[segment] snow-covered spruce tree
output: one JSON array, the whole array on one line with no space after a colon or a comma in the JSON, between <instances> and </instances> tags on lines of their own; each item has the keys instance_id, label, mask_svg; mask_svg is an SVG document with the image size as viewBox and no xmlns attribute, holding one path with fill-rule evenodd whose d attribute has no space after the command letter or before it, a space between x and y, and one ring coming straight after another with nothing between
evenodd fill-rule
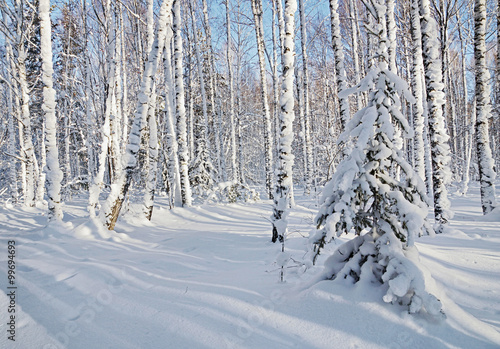
<instances>
[{"instance_id":1,"label":"snow-covered spruce tree","mask_svg":"<svg viewBox=\"0 0 500 349\"><path fill-rule=\"evenodd\" d=\"M385 302L398 302L409 305L409 312L414 313L424 309L435 316L441 311L441 302L426 291L424 276L418 265L418 252L414 244L415 236L422 234L427 227L425 219L428 209L423 181L406 161L401 150L394 143L396 125L409 137L411 132L408 122L401 112L400 96L404 95L409 101L413 100L406 83L388 68L387 41L384 0L376 0L366 4L368 12L374 15L374 27L368 29L378 46L375 58L377 63L358 86L358 93L366 90L370 91L369 104L357 112L347 126L342 138L352 137L354 147L350 155L342 160L332 178L323 190L322 205L316 218L317 231L311 236L312 245L311 254L314 261L326 243L343 233L355 232L356 237L340 246L325 262L324 278L329 279L350 279L355 283L361 280L383 284L388 290L383 298ZM395 166L400 167L402 176L398 179L391 177L391 169Z\"/></svg>"},{"instance_id":2,"label":"snow-covered spruce tree","mask_svg":"<svg viewBox=\"0 0 500 349\"><path fill-rule=\"evenodd\" d=\"M55 91L53 87L53 74L52 51L51 32L50 7L50 0L39 0L39 8L40 28L41 36L40 41L41 47L43 94L43 100L42 109L44 113L45 131L45 142L46 150L47 162L44 171L46 171L46 188L48 199L48 221L62 220L63 214L61 206L61 183L63 178L63 174L59 166L56 121L56 110Z\"/></svg>"},{"instance_id":3,"label":"snow-covered spruce tree","mask_svg":"<svg viewBox=\"0 0 500 349\"><path fill-rule=\"evenodd\" d=\"M485 41L486 25L486 0L475 0L474 7L474 46L475 72L476 120L476 149L477 153L480 182L481 202L483 214L491 212L496 207L495 194L495 179L496 175L493 167L494 165L492 154L489 142L489 118L491 117L490 90L489 82L490 76L486 63L486 45Z\"/></svg>"},{"instance_id":4,"label":"snow-covered spruce tree","mask_svg":"<svg viewBox=\"0 0 500 349\"><path fill-rule=\"evenodd\" d=\"M137 159L141 138L141 131L146 122L150 101L154 86L154 77L158 67L160 57L164 47L167 30L167 24L170 17L173 0L164 0L160 8L160 13L158 21L158 28L155 34L154 41L151 50L148 54L148 58L142 78L142 82L138 96L136 111L130 131L128 143L126 149L124 160L125 167L120 176L116 184L112 186L110 193L101 212L104 217L105 223L109 230L113 230L117 220L123 203L131 183L133 173L137 166Z\"/></svg>"},{"instance_id":5,"label":"snow-covered spruce tree","mask_svg":"<svg viewBox=\"0 0 500 349\"><path fill-rule=\"evenodd\" d=\"M191 206L192 202L192 196L188 173L189 153L188 146L185 101L185 96L183 76L183 51L180 4L180 0L175 0L173 7L173 20L174 42L174 60L175 102L177 125L177 133L178 151L182 201L183 206Z\"/></svg>"},{"instance_id":6,"label":"snow-covered spruce tree","mask_svg":"<svg viewBox=\"0 0 500 349\"><path fill-rule=\"evenodd\" d=\"M442 233L449 220L453 215L450 209L450 203L448 197L448 191L446 186L449 182L451 178L450 167L450 150L448 142L449 138L445 125L443 113L443 107L445 100L443 77L438 49L440 48L437 38L437 32L436 23L431 14L430 4L430 0L420 0L420 7L422 42L422 52L424 65L426 90L428 111L428 129L431 146L432 174L432 178L435 224L435 229L437 233Z\"/></svg>"},{"instance_id":7,"label":"snow-covered spruce tree","mask_svg":"<svg viewBox=\"0 0 500 349\"><path fill-rule=\"evenodd\" d=\"M285 0L285 33L283 42L282 69L282 76L283 80L280 99L281 111L279 116L280 134L278 147L278 159L275 191L273 197L274 204L271 219L273 228L272 233L272 242L278 241L283 242L287 231L287 217L290 204L290 192L293 185L292 180L292 168L294 160L294 156L292 153L293 129L292 129L295 116L294 109L294 54L294 16L297 9L297 5L296 0Z\"/></svg>"}]
</instances>

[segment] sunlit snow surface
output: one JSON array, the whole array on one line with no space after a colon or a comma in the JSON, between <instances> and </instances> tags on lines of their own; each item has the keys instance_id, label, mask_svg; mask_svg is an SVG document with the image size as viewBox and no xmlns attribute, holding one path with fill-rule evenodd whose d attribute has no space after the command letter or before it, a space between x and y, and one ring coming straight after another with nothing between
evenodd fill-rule
<instances>
[{"instance_id":1,"label":"sunlit snow surface","mask_svg":"<svg viewBox=\"0 0 500 349\"><path fill-rule=\"evenodd\" d=\"M433 319L425 314L409 315L405 307L383 303L384 287L361 282L355 285L347 284L344 280L324 281L308 286L321 271L324 260L339 244L333 242L319 258L317 266L306 271L295 266L304 256L313 218L317 211L314 198L297 197L297 206L291 211L286 249L293 261L279 257L280 245L271 243L271 224L267 221L273 206L271 201L244 204L214 205L168 210L166 200L158 198L151 223L140 218L140 207L120 218L115 234L108 232L87 219L85 197L74 199L63 207L68 227L45 228L45 210L7 207L0 208L0 348L272 348L500 348L500 209L485 217L481 215L478 186L473 186L468 197L451 196L455 216L448 234L417 239L421 262L429 269L436 283L427 287L441 300L448 319ZM16 342L7 339L7 240L16 240L17 283ZM280 283L277 260L286 265L285 283Z\"/></svg>"}]
</instances>

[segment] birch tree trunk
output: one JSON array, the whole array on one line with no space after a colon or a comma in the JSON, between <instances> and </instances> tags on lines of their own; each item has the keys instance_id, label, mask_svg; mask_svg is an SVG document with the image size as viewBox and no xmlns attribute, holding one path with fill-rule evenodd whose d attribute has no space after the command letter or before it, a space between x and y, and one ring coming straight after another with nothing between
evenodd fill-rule
<instances>
[{"instance_id":1,"label":"birch tree trunk","mask_svg":"<svg viewBox=\"0 0 500 349\"><path fill-rule=\"evenodd\" d=\"M109 230L113 230L119 215L124 200L128 192L131 182L133 173L137 165L137 155L140 147L141 135L141 130L146 120L154 85L154 77L157 71L160 54L164 48L168 20L171 16L172 0L164 0L161 6L158 24L158 29L153 42L152 48L148 55L148 60L145 68L141 86L138 96L137 109L131 129L125 155L125 168L120 177L117 185L113 186L109 195L103 208L103 212L106 224Z\"/></svg>"},{"instance_id":2,"label":"birch tree trunk","mask_svg":"<svg viewBox=\"0 0 500 349\"><path fill-rule=\"evenodd\" d=\"M189 180L188 168L189 158L187 138L186 113L185 104L185 97L183 75L183 50L181 26L180 0L175 0L173 12L174 49L175 81L175 101L177 125L177 139L179 150L178 150L180 173L182 204L184 206L191 206L192 202L191 186Z\"/></svg>"},{"instance_id":3,"label":"birch tree trunk","mask_svg":"<svg viewBox=\"0 0 500 349\"><path fill-rule=\"evenodd\" d=\"M451 179L449 147L448 143L449 137L446 130L443 112L443 106L445 103L445 99L443 79L438 49L439 45L437 38L436 24L431 14L429 0L421 0L420 5L423 57L427 93L428 115L428 125L431 149L433 190L434 202L435 229L437 233L442 233L452 215L448 194L447 185Z\"/></svg>"},{"instance_id":4,"label":"birch tree trunk","mask_svg":"<svg viewBox=\"0 0 500 349\"><path fill-rule=\"evenodd\" d=\"M339 109L341 124L341 131L344 131L347 123L350 119L350 110L348 97L341 93L343 91L347 89L346 75L344 61L344 54L342 40L340 32L340 21L338 11L338 0L330 0L329 3L330 8L331 34L332 46L334 53L336 84L337 91L334 92L339 96ZM359 82L359 67L355 68L356 80ZM352 54L357 58L357 51ZM356 66L357 59L355 59L355 64ZM353 43L355 42L353 38ZM354 36L355 31L353 33Z\"/></svg>"},{"instance_id":5,"label":"birch tree trunk","mask_svg":"<svg viewBox=\"0 0 500 349\"><path fill-rule=\"evenodd\" d=\"M231 29L230 8L230 4L229 0L225 0L226 10L226 15L227 53L228 74L229 94L229 113L231 133L230 137L231 147L231 167L232 179L234 182L241 183L241 179L238 172L237 163L236 133L234 101L233 64L233 59L231 48L232 48Z\"/></svg>"},{"instance_id":6,"label":"birch tree trunk","mask_svg":"<svg viewBox=\"0 0 500 349\"><path fill-rule=\"evenodd\" d=\"M171 52L170 43L172 40L172 31L169 29L167 36L163 58L164 62L165 88L165 112L166 139L165 143L167 155L166 158L167 173L170 183L172 202L174 206L181 207L183 203L182 200L180 171L178 155L178 146L174 120L175 116L174 98L175 86L172 77Z\"/></svg>"},{"instance_id":7,"label":"birch tree trunk","mask_svg":"<svg viewBox=\"0 0 500 349\"><path fill-rule=\"evenodd\" d=\"M313 159L311 137L311 117L310 108L309 85L308 59L307 52L307 32L306 19L304 5L304 0L299 0L299 9L301 33L301 41L303 78L302 82L304 109L304 134L303 141L304 141L306 170L305 177L305 195L310 195L312 186L313 172Z\"/></svg>"},{"instance_id":8,"label":"birch tree trunk","mask_svg":"<svg viewBox=\"0 0 500 349\"><path fill-rule=\"evenodd\" d=\"M7 66L10 66L11 71L7 73L7 80L8 86L6 91L7 93L7 126L9 138L8 143L8 154L11 158L8 174L10 195L13 203L17 203L18 198L17 175L16 166L17 162L15 157L16 151L15 147L16 141L14 122L15 116L13 108L13 98L14 80L11 76L14 72L12 47L11 46L9 37L5 36L5 42L6 60ZM5 15L2 10L2 17L7 24Z\"/></svg>"},{"instance_id":9,"label":"birch tree trunk","mask_svg":"<svg viewBox=\"0 0 500 349\"><path fill-rule=\"evenodd\" d=\"M489 120L491 117L491 107L490 96L491 92L489 84L490 75L486 65L486 45L485 41L486 29L486 0L475 0L474 7L474 44L476 105L476 148L478 160L479 176L480 180L481 202L483 214L491 212L497 205L495 198L495 182L496 174L493 167L494 163L489 142Z\"/></svg>"},{"instance_id":10,"label":"birch tree trunk","mask_svg":"<svg viewBox=\"0 0 500 349\"><path fill-rule=\"evenodd\" d=\"M46 172L46 188L48 199L48 221L62 220L63 214L61 206L61 183L63 178L63 174L59 166L55 107L56 109L55 91L53 87L53 76L51 33L50 6L50 0L39 0L40 34L41 32L40 44L42 63L43 101L42 109L44 113L46 149L41 151L46 151L47 157L46 168L41 170Z\"/></svg>"},{"instance_id":11,"label":"birch tree trunk","mask_svg":"<svg viewBox=\"0 0 500 349\"><path fill-rule=\"evenodd\" d=\"M293 185L292 180L292 169L294 158L292 152L293 130L293 122L295 117L294 110L293 79L294 81L294 16L297 9L297 5L296 0L285 0L285 29L282 72L283 80L281 95L280 134L278 163L275 192L273 198L274 205L271 220L273 228L272 231L272 242L278 241L283 242L287 232L287 219L290 202L290 191Z\"/></svg>"},{"instance_id":12,"label":"birch tree trunk","mask_svg":"<svg viewBox=\"0 0 500 349\"><path fill-rule=\"evenodd\" d=\"M264 118L264 142L265 162L266 184L266 189L268 194L268 198L272 199L273 175L273 156L272 147L273 143L272 136L272 131L268 98L267 83L265 61L264 32L262 17L262 4L261 0L251 0L252 10L254 18L258 57L259 61L259 68L261 84L261 96L262 110Z\"/></svg>"},{"instance_id":13,"label":"birch tree trunk","mask_svg":"<svg viewBox=\"0 0 500 349\"><path fill-rule=\"evenodd\" d=\"M413 97L416 99L413 107L413 124L415 133L414 140L414 148L413 146L415 172L419 175L422 180L425 180L425 167L424 132L424 121L423 80L422 38L421 35L419 6L418 0L412 0L411 5L411 25L412 47L412 53L413 63L411 73L411 82Z\"/></svg>"}]
</instances>

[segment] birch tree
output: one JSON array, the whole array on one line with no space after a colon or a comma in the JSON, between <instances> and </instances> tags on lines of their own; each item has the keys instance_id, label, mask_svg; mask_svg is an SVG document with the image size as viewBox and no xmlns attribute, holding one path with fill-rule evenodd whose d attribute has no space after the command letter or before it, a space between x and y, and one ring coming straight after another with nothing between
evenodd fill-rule
<instances>
[{"instance_id":1,"label":"birch tree","mask_svg":"<svg viewBox=\"0 0 500 349\"><path fill-rule=\"evenodd\" d=\"M304 118L304 129L303 142L305 150L305 156L304 161L306 165L305 182L305 195L309 195L311 191L314 170L313 165L313 160L311 136L311 114L310 107L309 84L309 78L307 48L307 28L304 4L304 0L299 0L299 10L301 34L302 67L303 71L302 90L303 88Z\"/></svg>"},{"instance_id":2,"label":"birch tree","mask_svg":"<svg viewBox=\"0 0 500 349\"><path fill-rule=\"evenodd\" d=\"M226 22L227 52L226 50L228 69L229 100L229 118L230 126L231 134L230 132L231 154L231 165L232 181L241 183L241 178L238 170L237 161L236 134L234 96L233 58L232 51L231 26L230 9L230 4L229 0L225 0L226 10Z\"/></svg>"},{"instance_id":3,"label":"birch tree","mask_svg":"<svg viewBox=\"0 0 500 349\"><path fill-rule=\"evenodd\" d=\"M287 227L288 223L287 219L290 202L290 191L293 185L292 180L292 168L294 161L294 156L292 153L293 129L293 122L295 118L294 107L295 102L293 93L294 89L294 28L295 23L294 18L297 7L296 0L285 0L285 4L284 15L285 19L282 62L282 77L283 81L280 96L281 110L279 118L280 126L279 149L277 167L276 185L273 197L273 213L271 217L272 227L272 242L279 241L283 243L287 232Z\"/></svg>"},{"instance_id":4,"label":"birch tree","mask_svg":"<svg viewBox=\"0 0 500 349\"><path fill-rule=\"evenodd\" d=\"M129 189L133 173L137 165L137 156L140 145L141 135L141 130L146 120L149 108L151 95L152 95L154 86L154 76L157 70L159 62L159 58L164 47L168 20L169 19L173 0L164 0L161 6L157 29L151 51L149 53L143 76L140 90L138 96L137 109L130 131L128 144L126 150L124 163L125 167L117 183L112 189L103 208L103 214L106 225L109 230L113 230L119 215L124 200Z\"/></svg>"},{"instance_id":5,"label":"birch tree","mask_svg":"<svg viewBox=\"0 0 500 349\"><path fill-rule=\"evenodd\" d=\"M255 25L255 30L259 63L259 68L261 84L261 94L262 110L264 118L264 141L265 163L266 183L266 187L270 200L272 197L273 169L273 154L272 149L273 141L269 106L268 101L267 80L266 76L265 57L264 34L263 22L262 18L263 14L261 0L251 0L252 9Z\"/></svg>"},{"instance_id":6,"label":"birch tree","mask_svg":"<svg viewBox=\"0 0 500 349\"><path fill-rule=\"evenodd\" d=\"M445 122L443 114L443 106L445 102L443 79L439 56L436 24L431 15L429 0L421 0L420 7L423 58L425 73L425 78L428 112L428 125L431 148L433 193L435 221L436 225L435 229L437 233L441 233L447 225L449 220L452 216L448 194L447 185L450 181L451 177L450 168L450 151L448 143L449 137L445 126Z\"/></svg>"},{"instance_id":7,"label":"birch tree","mask_svg":"<svg viewBox=\"0 0 500 349\"><path fill-rule=\"evenodd\" d=\"M177 133L178 151L180 171L181 193L183 206L191 206L192 202L192 197L188 171L189 157L187 138L186 111L185 106L185 96L183 76L183 49L181 23L180 0L175 0L173 8L173 20L174 42L174 67L175 73L174 77L175 83L175 102L177 125Z\"/></svg>"},{"instance_id":8,"label":"birch tree","mask_svg":"<svg viewBox=\"0 0 500 349\"><path fill-rule=\"evenodd\" d=\"M413 63L411 73L411 83L413 95L415 102L413 106L413 124L415 132L413 152L414 154L414 164L416 173L424 180L425 178L425 160L424 137L424 121L423 80L424 77L423 72L422 45L422 39L420 22L419 1L417 0L411 0L411 25L412 47L412 53Z\"/></svg>"},{"instance_id":9,"label":"birch tree","mask_svg":"<svg viewBox=\"0 0 500 349\"><path fill-rule=\"evenodd\" d=\"M61 184L63 177L59 164L56 122L56 103L55 96L56 92L53 87L53 74L52 51L51 32L50 7L50 0L39 0L39 5L38 7L40 20L41 42L42 73L43 91L43 102L42 109L44 113L45 131L45 141L47 158L46 169L46 190L48 198L48 221L62 220L63 214L61 206Z\"/></svg>"},{"instance_id":10,"label":"birch tree","mask_svg":"<svg viewBox=\"0 0 500 349\"><path fill-rule=\"evenodd\" d=\"M486 4L485 0L475 0L474 5L474 47L475 69L476 121L475 127L476 133L476 148L478 160L482 210L484 215L490 212L497 206L495 198L495 182L496 174L493 167L494 165L489 140L489 120L491 117L491 107L490 96L491 92L489 84L490 75L486 65L486 45L485 41L486 29Z\"/></svg>"}]
</instances>

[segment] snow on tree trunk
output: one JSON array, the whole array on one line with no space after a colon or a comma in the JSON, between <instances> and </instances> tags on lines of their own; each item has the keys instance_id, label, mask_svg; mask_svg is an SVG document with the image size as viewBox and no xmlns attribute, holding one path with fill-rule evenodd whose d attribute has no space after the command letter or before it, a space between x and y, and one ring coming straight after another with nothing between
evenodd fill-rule
<instances>
[{"instance_id":1,"label":"snow on tree trunk","mask_svg":"<svg viewBox=\"0 0 500 349\"><path fill-rule=\"evenodd\" d=\"M359 32L358 17L358 12L354 0L349 0L349 8L350 26L352 38L352 57L354 69L354 78L355 84L358 84L360 80L360 64L359 60L358 37ZM358 111L362 107L360 95L356 95L356 104ZM340 37L340 23L338 23L339 29L337 37ZM340 49L343 47L337 43L334 45ZM330 15L331 17L332 5L330 0ZM337 12L337 21L339 21L338 16ZM333 44L333 35L332 37L332 46ZM338 0L337 2L337 9L338 7ZM341 129L344 130L344 127Z\"/></svg>"},{"instance_id":2,"label":"snow on tree trunk","mask_svg":"<svg viewBox=\"0 0 500 349\"><path fill-rule=\"evenodd\" d=\"M286 236L288 223L287 219L290 202L290 192L293 185L292 180L292 168L294 160L294 156L292 153L293 131L293 122L295 118L294 107L295 102L294 95L294 58L295 54L294 49L294 16L297 9L297 5L296 0L285 0L285 5L284 14L285 20L282 62L282 74L283 80L280 99L281 107L281 112L279 117L280 127L279 149L278 158L275 191L273 197L273 213L271 217L272 227L273 225L272 238L273 242L279 241L283 242Z\"/></svg>"},{"instance_id":3,"label":"snow on tree trunk","mask_svg":"<svg viewBox=\"0 0 500 349\"><path fill-rule=\"evenodd\" d=\"M109 230L113 230L117 220L123 203L131 183L133 173L137 166L137 155L140 147L141 135L141 130L146 120L153 91L154 83L154 77L157 71L160 56L164 46L167 28L167 22L171 15L172 0L164 0L161 6L158 23L158 27L151 50L148 54L148 60L146 64L139 93L135 116L130 131L129 138L124 159L125 167L120 176L117 183L112 186L110 193L103 208L103 213L106 225Z\"/></svg>"},{"instance_id":4,"label":"snow on tree trunk","mask_svg":"<svg viewBox=\"0 0 500 349\"><path fill-rule=\"evenodd\" d=\"M338 0L330 0L329 3L330 9L331 31L332 47L334 52L334 56L336 80L336 85L337 89L336 94L338 95L343 91L347 89L346 75L344 63L344 54L341 34L340 33L340 22L338 10ZM339 108L342 132L344 131L348 121L350 120L350 110L348 97L345 96L339 97ZM356 75L359 71L359 67L355 68L357 70ZM358 55L356 51L354 55Z\"/></svg>"},{"instance_id":5,"label":"snow on tree trunk","mask_svg":"<svg viewBox=\"0 0 500 349\"><path fill-rule=\"evenodd\" d=\"M475 0L474 7L474 46L475 72L476 120L475 128L476 132L476 148L478 160L482 210L484 215L490 212L497 206L495 198L495 180L496 176L489 140L489 120L491 116L491 111L490 96L491 92L489 84L490 76L486 63L486 45L485 41L486 27L486 4L485 0Z\"/></svg>"},{"instance_id":6,"label":"snow on tree trunk","mask_svg":"<svg viewBox=\"0 0 500 349\"><path fill-rule=\"evenodd\" d=\"M23 134L24 158L26 165L26 191L24 197L24 205L28 207L33 207L35 204L34 200L35 190L35 169L34 165L35 157L32 140L31 122L30 118L28 85L26 71L26 51L24 47L18 46L17 50L18 50L17 64L18 68L18 75L21 97L21 118L23 129Z\"/></svg>"},{"instance_id":7,"label":"snow on tree trunk","mask_svg":"<svg viewBox=\"0 0 500 349\"><path fill-rule=\"evenodd\" d=\"M178 149L182 202L183 206L191 206L192 202L192 197L188 171L189 157L187 138L186 111L185 106L185 97L183 75L183 53L182 34L181 23L180 0L175 0L173 12L174 49L175 81L175 102L177 125L177 139L179 150Z\"/></svg>"},{"instance_id":8,"label":"snow on tree trunk","mask_svg":"<svg viewBox=\"0 0 500 349\"><path fill-rule=\"evenodd\" d=\"M448 143L449 139L445 125L443 113L443 106L445 103L445 99L443 79L438 48L437 31L435 20L432 18L429 0L421 0L420 6L423 58L425 73L425 81L427 92L428 118L428 126L431 150L433 191L434 203L435 229L437 233L441 233L447 225L449 220L453 216L450 210L450 203L448 197L447 185L451 180L449 147Z\"/></svg>"},{"instance_id":9,"label":"snow on tree trunk","mask_svg":"<svg viewBox=\"0 0 500 349\"><path fill-rule=\"evenodd\" d=\"M235 115L234 104L234 90L233 92L234 85L232 55L232 49L230 9L229 4L229 0L225 0L226 10L226 15L227 53L228 73L229 95L229 112L231 135L230 133L231 153L231 166L232 180L236 182L241 182L237 166L237 158L236 135Z\"/></svg>"},{"instance_id":10,"label":"snow on tree trunk","mask_svg":"<svg viewBox=\"0 0 500 349\"><path fill-rule=\"evenodd\" d=\"M153 209L155 192L157 180L158 150L159 147L158 142L158 135L156 115L156 97L155 86L153 86L150 101L147 119L149 134L148 144L149 150L148 155L149 159L147 171L146 186L144 196L143 211L147 219L151 220Z\"/></svg>"},{"instance_id":11,"label":"snow on tree trunk","mask_svg":"<svg viewBox=\"0 0 500 349\"><path fill-rule=\"evenodd\" d=\"M304 160L306 164L305 183L305 195L309 195L312 187L313 173L313 159L311 137L311 115L310 108L309 85L308 59L307 54L307 31L305 11L304 4L304 0L299 0L300 25L301 29L301 39L302 61L303 76L302 85L304 96L304 127L305 125L303 141L305 150L305 158Z\"/></svg>"},{"instance_id":12,"label":"snow on tree trunk","mask_svg":"<svg viewBox=\"0 0 500 349\"><path fill-rule=\"evenodd\" d=\"M397 47L397 43L396 38L397 30L395 18L395 0L387 0L387 22L388 44L388 60L389 68L393 73L397 74L397 70L396 61L397 53L396 51Z\"/></svg>"},{"instance_id":13,"label":"snow on tree trunk","mask_svg":"<svg viewBox=\"0 0 500 349\"><path fill-rule=\"evenodd\" d=\"M12 72L7 74L7 80L8 86L6 90L7 94L6 96L7 100L7 114L8 122L7 126L9 138L8 143L8 155L12 157L11 161L9 163L8 175L10 196L13 203L17 203L18 197L17 177L15 153L16 138L14 124L15 115L13 108L13 80L11 77ZM6 62L9 67L10 64L11 70L13 67L12 62L13 56L12 49L9 38L6 35L4 39L5 40ZM2 10L2 16L5 22L5 15Z\"/></svg>"},{"instance_id":14,"label":"snow on tree trunk","mask_svg":"<svg viewBox=\"0 0 500 349\"><path fill-rule=\"evenodd\" d=\"M411 72L411 82L413 95L415 102L413 105L413 124L415 132L413 148L415 171L423 181L425 178L425 162L424 135L424 121L423 80L423 70L422 47L419 7L418 0L412 0L411 5L411 25L412 47L412 52L413 64Z\"/></svg>"},{"instance_id":15,"label":"snow on tree trunk","mask_svg":"<svg viewBox=\"0 0 500 349\"><path fill-rule=\"evenodd\" d=\"M47 156L45 169L41 170L46 172L46 188L48 199L48 221L62 220L63 214L61 206L61 183L63 178L63 174L59 166L56 122L56 102L55 97L56 93L53 87L53 76L51 32L50 7L50 0L39 0L40 35L40 44L42 63L43 101L42 109L44 113L46 149L41 151L46 151Z\"/></svg>"},{"instance_id":16,"label":"snow on tree trunk","mask_svg":"<svg viewBox=\"0 0 500 349\"><path fill-rule=\"evenodd\" d=\"M164 63L165 89L165 124L166 130L165 139L166 137L165 145L167 154L166 161L167 173L169 180L173 205L181 208L182 204L181 183L179 161L178 156L178 145L174 121L175 115L174 100L175 86L172 77L171 52L170 44L172 40L172 31L169 29L167 36L163 57Z\"/></svg>"},{"instance_id":17,"label":"snow on tree trunk","mask_svg":"<svg viewBox=\"0 0 500 349\"><path fill-rule=\"evenodd\" d=\"M114 144L111 139L111 134L112 130L111 119L114 118L115 108L115 75L114 42L114 23L111 12L111 2L108 0L105 4L106 21L104 24L106 34L107 34L105 71L107 79L107 92L105 104L104 117L103 125L101 127L101 150L98 156L98 169L93 182L90 186L89 193L89 202L88 209L91 217L95 217L95 210L99 205L99 195L104 186L104 177L106 168L109 163L109 176L112 183L117 182L116 173L114 173L115 165L115 160L113 157L113 148ZM107 157L111 152L111 158Z\"/></svg>"},{"instance_id":18,"label":"snow on tree trunk","mask_svg":"<svg viewBox=\"0 0 500 349\"><path fill-rule=\"evenodd\" d=\"M315 249L310 249L314 261L326 243L344 233L355 232L356 237L340 246L325 262L324 279L349 279L355 282L376 283L385 284L386 290L383 301L408 305L410 314L425 309L429 314L439 316L442 303L425 290L425 275L419 266L418 252L414 245L414 238L428 229L425 219L428 210L424 183L405 160L402 151L394 144L397 125L409 138L412 132L406 118L401 112L400 95L411 101L413 100L406 83L388 68L387 38L384 1L365 3L375 18L374 27L366 29L377 34L378 48L376 54L377 63L357 87L357 91L370 90L370 97L367 107L357 112L347 126L342 138L351 137L354 143L353 151L342 160L331 180L324 188L321 208L315 220L317 230L310 239ZM393 166L399 166L404 174L401 179L390 176Z\"/></svg>"},{"instance_id":19,"label":"snow on tree trunk","mask_svg":"<svg viewBox=\"0 0 500 349\"><path fill-rule=\"evenodd\" d=\"M270 200L272 198L273 178L273 155L272 146L273 144L271 119L268 101L268 97L266 73L265 52L263 18L262 4L261 0L251 0L252 10L254 18L258 57L261 87L261 96L262 110L264 118L264 143L265 161L266 189Z\"/></svg>"},{"instance_id":20,"label":"snow on tree trunk","mask_svg":"<svg viewBox=\"0 0 500 349\"><path fill-rule=\"evenodd\" d=\"M461 189L461 194L466 195L468 190L470 165L472 152L473 140L473 133L475 125L475 107L471 113L469 113L468 102L469 104L468 89L468 85L466 65L466 54L465 50L466 44L462 35L462 30L460 25L457 27L461 46L461 72L463 95L463 110L465 117L465 137L464 141L465 155L462 178Z\"/></svg>"}]
</instances>

